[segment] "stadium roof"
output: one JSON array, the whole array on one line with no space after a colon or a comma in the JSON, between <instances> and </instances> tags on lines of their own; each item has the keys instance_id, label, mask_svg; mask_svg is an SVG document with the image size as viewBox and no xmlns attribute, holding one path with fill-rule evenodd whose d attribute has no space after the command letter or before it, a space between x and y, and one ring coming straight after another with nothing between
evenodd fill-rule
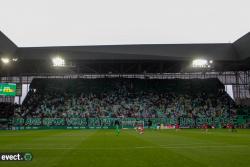
<instances>
[{"instance_id":1,"label":"stadium roof","mask_svg":"<svg viewBox=\"0 0 250 167\"><path fill-rule=\"evenodd\" d=\"M35 66L42 66L42 64L49 61L53 56L59 55L68 61L74 64L78 64L78 69L84 65L78 62L83 62L85 66L90 61L93 67L93 63L99 66L108 62L108 65L118 63L116 65L120 70L119 64L129 63L136 64L149 64L146 66L165 66L170 67L174 61L177 65L173 68L167 68L167 71L163 69L154 71L153 72L165 71L166 72L179 72L183 70L183 66L186 66L189 61L189 63L196 58L204 58L218 62L216 70L224 71L229 70L249 70L250 68L249 62L250 56L250 33L248 33L233 43L190 44L161 44L127 45L114 45L82 46L66 46L44 47L18 47L6 36L0 31L0 53L1 57L6 56L18 57L19 61L19 71L24 70L23 72L34 72L33 64L38 64ZM30 67L29 71L23 69ZM140 71L146 71L139 67ZM114 71L114 68L109 70ZM97 69L91 71L98 71ZM98 68L103 69L102 67L98 67ZM41 70L37 70L38 73ZM104 70L99 70L100 72Z\"/></svg>"},{"instance_id":2,"label":"stadium roof","mask_svg":"<svg viewBox=\"0 0 250 167\"><path fill-rule=\"evenodd\" d=\"M4 53L8 54L12 53L22 59L46 59L57 54L61 55L68 59L75 60L73 59L82 60L115 60L113 59L122 60L191 60L198 57L201 57L213 60L227 60L231 61L238 60L243 60L249 57L250 49L249 50L250 42L250 33L248 33L237 41L233 43L221 43L199 44L158 44L124 45L108 45L86 46L66 46L44 47L18 47L1 32L0 33L0 53L4 54Z\"/></svg>"}]
</instances>

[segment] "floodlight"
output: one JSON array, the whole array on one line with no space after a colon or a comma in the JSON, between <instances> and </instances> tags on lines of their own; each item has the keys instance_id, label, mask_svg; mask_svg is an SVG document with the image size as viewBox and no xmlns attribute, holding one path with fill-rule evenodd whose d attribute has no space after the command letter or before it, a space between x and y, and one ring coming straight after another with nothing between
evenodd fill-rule
<instances>
[{"instance_id":1,"label":"floodlight","mask_svg":"<svg viewBox=\"0 0 250 167\"><path fill-rule=\"evenodd\" d=\"M5 57L1 58L2 63L4 64L8 64L10 61L10 59L8 58L3 58Z\"/></svg>"},{"instance_id":2,"label":"floodlight","mask_svg":"<svg viewBox=\"0 0 250 167\"><path fill-rule=\"evenodd\" d=\"M194 61L193 59L192 66L192 67L197 68L206 68L208 65L208 61L205 59L195 59Z\"/></svg>"},{"instance_id":3,"label":"floodlight","mask_svg":"<svg viewBox=\"0 0 250 167\"><path fill-rule=\"evenodd\" d=\"M61 67L65 66L65 60L63 58L59 57L56 57L52 59L53 66L57 67Z\"/></svg>"},{"instance_id":4,"label":"floodlight","mask_svg":"<svg viewBox=\"0 0 250 167\"><path fill-rule=\"evenodd\" d=\"M17 62L18 60L18 58L13 58L12 60L13 62Z\"/></svg>"}]
</instances>

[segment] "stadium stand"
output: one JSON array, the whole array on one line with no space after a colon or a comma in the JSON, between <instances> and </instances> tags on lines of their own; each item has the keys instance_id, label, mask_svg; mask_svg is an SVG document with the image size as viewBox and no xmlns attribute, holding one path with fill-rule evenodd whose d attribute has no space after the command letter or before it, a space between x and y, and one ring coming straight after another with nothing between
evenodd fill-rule
<instances>
[{"instance_id":1,"label":"stadium stand","mask_svg":"<svg viewBox=\"0 0 250 167\"><path fill-rule=\"evenodd\" d=\"M116 119L144 119L144 123L151 119L153 123L174 124L178 122L183 126L196 127L204 123L220 125L235 122L239 125L247 124L249 116L242 114L235 120L239 107L234 104L241 104L242 100L250 97L249 90L250 62L249 53L250 32L233 43L185 44L160 44L81 46L19 47L12 42L7 36L0 32L0 47L1 57L7 60L8 64L1 63L1 82L17 84L16 96L7 97L12 103L17 102L22 105L16 107L12 126L74 125L79 126L86 125L86 122L93 120L94 124L99 124L106 119L114 123ZM235 102L225 92L224 85L229 86ZM192 66L198 59L206 62L206 66ZM53 61L59 59L63 63L59 66ZM29 93L23 102L28 89ZM57 79L59 78L72 78L70 79ZM138 79L143 77L146 79Z\"/></svg>"},{"instance_id":2,"label":"stadium stand","mask_svg":"<svg viewBox=\"0 0 250 167\"><path fill-rule=\"evenodd\" d=\"M195 120L204 118L205 119L209 118L214 119L218 117L228 119L236 116L236 109L233 101L224 90L224 87L218 79L209 79L203 80L195 79L191 80L177 79L172 80L150 79L103 78L98 79L34 79L30 86L30 90L22 106L18 107L15 112L15 117L28 119L33 118L39 118L48 119L46 118L62 119L61 123L53 125L64 125L63 120L67 118L153 118L174 119L178 121L183 118ZM40 125L39 120L37 123L26 121L27 125Z\"/></svg>"},{"instance_id":3,"label":"stadium stand","mask_svg":"<svg viewBox=\"0 0 250 167\"><path fill-rule=\"evenodd\" d=\"M243 106L238 106L237 115L238 120L242 122L243 122L241 127L244 128L249 128L250 126L250 107L245 105Z\"/></svg>"},{"instance_id":4,"label":"stadium stand","mask_svg":"<svg viewBox=\"0 0 250 167\"><path fill-rule=\"evenodd\" d=\"M0 104L0 118L9 118L13 116L14 112L14 105L10 103L2 102Z\"/></svg>"},{"instance_id":5,"label":"stadium stand","mask_svg":"<svg viewBox=\"0 0 250 167\"><path fill-rule=\"evenodd\" d=\"M12 119L14 115L14 108L15 106L13 104L5 102L1 102L0 105L0 129L4 129L8 128L9 124L9 120L10 118Z\"/></svg>"}]
</instances>

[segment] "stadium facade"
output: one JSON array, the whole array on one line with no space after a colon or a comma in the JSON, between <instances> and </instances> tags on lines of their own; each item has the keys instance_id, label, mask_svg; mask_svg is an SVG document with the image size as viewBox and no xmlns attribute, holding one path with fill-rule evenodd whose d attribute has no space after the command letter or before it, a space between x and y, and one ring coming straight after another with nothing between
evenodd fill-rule
<instances>
[{"instance_id":1,"label":"stadium facade","mask_svg":"<svg viewBox=\"0 0 250 167\"><path fill-rule=\"evenodd\" d=\"M69 92L65 91L65 96L61 93L61 97L54 95L52 99L47 97L53 96L42 92L55 92L47 83L59 83L54 79L63 79L58 82L67 83L67 79L74 79L74 84L78 82L85 84L89 82L85 79L104 79L100 81L105 83L107 78L114 79L109 81L113 87L116 90L107 89L107 93L102 90L93 96L100 105L107 96L114 96L110 92L118 94L123 101L129 100L133 106L136 98L124 92L123 87L127 91L135 88L139 82L143 88L151 81L142 82L135 79L141 79L152 80L151 86L146 86L151 92L140 88L133 90L134 96L141 96L140 91L144 91L143 95L146 105L158 107L162 105L162 96L171 96L172 99L183 99L188 102L187 96L194 98L191 94L184 95L170 94L165 92L169 90L164 89L163 83L169 87L178 83L174 79L183 79L181 82L185 83L189 87L195 87L197 80L189 84L184 79L206 79L208 84L208 79L215 78L225 85L232 85L233 97L237 104L249 104L250 92L250 33L248 33L238 40L233 43L195 44L172 44L118 45L96 46L66 46L44 47L18 47L2 33L0 31L0 56L2 61L1 65L0 82L5 83L16 83L20 92L16 97L8 97L4 96L0 97L1 102L22 103L22 90L23 86L27 86L27 96L24 101L26 116L22 115L21 108L17 119L15 118L13 122L16 126L33 125L57 125L65 126L77 122L81 125L85 125L88 120L87 118L93 119L92 124L96 124L96 122L115 122L114 117L120 116L124 118L131 117L131 112L134 117L139 117L134 112L138 112L126 108L126 113L118 114L110 113L116 116L108 116L109 112L100 114L95 112L91 112L76 119L74 114L79 115L78 109L73 109L65 113L54 110L54 103L47 114L47 107L49 99L58 103L64 102L64 98L69 98L70 104L76 104L71 107L82 105L75 105L83 102L75 99L86 99L90 101L93 99L92 94L94 91L88 94L85 89L78 89L85 92L85 97L76 93L73 97ZM203 119L203 115L199 113L182 113L184 117L173 118L170 114L168 119L162 119L162 115L154 111L148 111L145 115L150 114L150 118L157 117L155 123L162 121L168 124L174 124L177 122L181 122L190 126L200 126L205 123L215 124L230 123L231 119L231 115L236 113L232 111L234 104L226 94L221 93L221 87L216 87L216 91L212 96L218 95L219 102L221 110L225 110L225 114L219 112L219 118L217 113L213 111L215 117ZM206 68L192 68L191 64L194 59L204 59L212 63ZM66 61L63 67L54 67L51 60L55 57L59 57ZM155 98L161 101L160 104L151 104L149 98L151 93L157 94ZM203 99L200 103L204 105L206 100L211 101L208 95L198 95L196 92L196 99ZM106 89L102 84L91 89L92 86L97 84L96 81L91 84L87 84L90 90L96 90L101 87ZM33 100L45 97L44 104ZM113 103L119 103L108 98L109 103L113 105L112 107L117 108ZM83 104L90 110L94 110L92 105ZM38 85L34 86L36 82L36 78L41 80ZM199 83L197 87L204 88L204 84ZM104 116L114 120L99 119ZM153 86L155 84L162 85L157 88ZM180 89L174 88L172 92L176 92ZM64 89L70 89L69 83ZM159 94L159 89L165 95ZM39 105L39 111L34 109ZM69 119L67 114L73 114ZM113 81L119 77L120 81ZM247 121L241 117L238 122L242 120ZM226 120L222 119L221 116L225 116ZM130 78L129 83L125 78ZM214 81L210 86L218 81ZM121 83L120 87L115 87ZM100 106L97 106L99 112ZM46 79L50 79L45 83ZM211 91L203 91L208 93ZM181 110L178 105L178 110ZM165 83L169 79L171 80Z\"/></svg>"}]
</instances>

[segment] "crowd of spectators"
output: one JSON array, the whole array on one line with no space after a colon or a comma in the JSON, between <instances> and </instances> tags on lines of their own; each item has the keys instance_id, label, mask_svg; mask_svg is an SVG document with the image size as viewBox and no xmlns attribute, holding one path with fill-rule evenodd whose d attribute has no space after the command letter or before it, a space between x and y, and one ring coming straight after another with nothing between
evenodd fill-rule
<instances>
[{"instance_id":1,"label":"crowd of spectators","mask_svg":"<svg viewBox=\"0 0 250 167\"><path fill-rule=\"evenodd\" d=\"M46 89L32 88L26 98L25 103L21 106L16 108L15 113L15 117L64 118L109 117L119 118L117 117L125 118L129 117L136 118L176 118L180 117L189 118L216 117L222 117L227 118L236 115L236 110L233 102L225 91L221 89L213 92L199 91L195 93L190 91L180 92L173 89L170 91L159 91L159 89L141 89L133 85L133 82L126 82L116 81L114 82L110 82L111 85L109 90L90 91L80 90L76 93L65 89L53 89L53 87L46 87Z\"/></svg>"}]
</instances>

